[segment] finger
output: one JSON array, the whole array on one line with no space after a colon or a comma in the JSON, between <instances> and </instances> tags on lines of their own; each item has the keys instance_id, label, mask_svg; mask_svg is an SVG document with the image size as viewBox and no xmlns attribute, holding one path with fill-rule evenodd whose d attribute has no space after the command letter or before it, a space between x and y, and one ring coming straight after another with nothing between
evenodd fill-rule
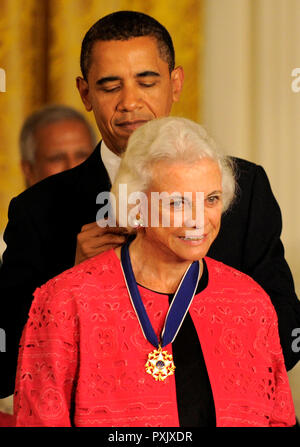
<instances>
[{"instance_id":1,"label":"finger","mask_svg":"<svg viewBox=\"0 0 300 447\"><path fill-rule=\"evenodd\" d=\"M112 227L101 224L102 221L99 221L95 222L83 225L81 229L81 233L85 233L88 232L92 234L116 233L118 233L123 234L128 233L128 229L125 227L121 227L115 226L117 227Z\"/></svg>"},{"instance_id":2,"label":"finger","mask_svg":"<svg viewBox=\"0 0 300 447\"><path fill-rule=\"evenodd\" d=\"M122 227L117 225L115 226L107 226L107 222L106 222L102 220L96 222L99 227L100 228L106 230L106 232L113 233L128 233L128 228L126 227Z\"/></svg>"}]
</instances>

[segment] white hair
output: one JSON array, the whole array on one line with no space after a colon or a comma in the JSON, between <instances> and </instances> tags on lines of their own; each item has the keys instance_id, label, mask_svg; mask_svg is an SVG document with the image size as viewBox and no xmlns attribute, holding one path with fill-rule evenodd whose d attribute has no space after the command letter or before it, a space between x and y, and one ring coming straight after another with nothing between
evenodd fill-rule
<instances>
[{"instance_id":1,"label":"white hair","mask_svg":"<svg viewBox=\"0 0 300 447\"><path fill-rule=\"evenodd\" d=\"M128 196L132 193L137 191L144 192L148 190L151 183L153 172L152 165L161 160L166 160L171 163L179 162L185 162L191 164L204 158L208 158L216 162L220 169L222 177L222 188L223 212L228 210L234 199L236 187L233 162L230 158L224 155L217 149L216 144L204 128L200 125L188 119L176 117L167 117L152 120L143 125L133 132L128 141L127 149L122 158L119 170L111 189L118 203L119 184L127 184L127 192Z\"/></svg>"}]
</instances>

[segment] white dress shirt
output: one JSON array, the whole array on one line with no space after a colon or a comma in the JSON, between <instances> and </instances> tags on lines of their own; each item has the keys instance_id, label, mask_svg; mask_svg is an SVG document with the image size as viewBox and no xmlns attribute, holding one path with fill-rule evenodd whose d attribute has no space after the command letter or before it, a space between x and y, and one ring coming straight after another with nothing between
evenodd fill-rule
<instances>
[{"instance_id":1,"label":"white dress shirt","mask_svg":"<svg viewBox=\"0 0 300 447\"><path fill-rule=\"evenodd\" d=\"M104 165L108 173L111 183L112 185L114 181L120 165L121 159L121 157L120 157L111 151L106 145L102 139L100 150L100 154Z\"/></svg>"}]
</instances>

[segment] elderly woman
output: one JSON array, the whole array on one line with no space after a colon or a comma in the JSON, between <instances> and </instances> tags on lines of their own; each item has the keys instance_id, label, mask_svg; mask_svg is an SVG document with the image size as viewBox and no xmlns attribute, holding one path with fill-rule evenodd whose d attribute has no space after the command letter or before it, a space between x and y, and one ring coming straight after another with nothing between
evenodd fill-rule
<instances>
[{"instance_id":1,"label":"elderly woman","mask_svg":"<svg viewBox=\"0 0 300 447\"><path fill-rule=\"evenodd\" d=\"M164 118L149 122L135 131L131 137L112 191L116 199L116 210L124 209L124 203L119 195L122 186L127 185L128 194L136 193L135 207L128 207L128 229L136 234L123 247L103 253L59 275L37 290L21 342L15 394L15 410L18 426L251 426L291 426L295 424L294 409L278 335L276 316L268 296L251 278L221 263L205 257L220 228L221 216L233 200L235 187L233 172L227 159L216 152L214 144L201 126L182 118Z\"/></svg>"}]
</instances>

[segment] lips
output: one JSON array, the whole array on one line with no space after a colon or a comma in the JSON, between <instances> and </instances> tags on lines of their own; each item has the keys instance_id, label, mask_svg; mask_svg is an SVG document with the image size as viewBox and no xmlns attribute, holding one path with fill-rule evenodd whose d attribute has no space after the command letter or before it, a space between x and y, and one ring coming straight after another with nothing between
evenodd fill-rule
<instances>
[{"instance_id":1,"label":"lips","mask_svg":"<svg viewBox=\"0 0 300 447\"><path fill-rule=\"evenodd\" d=\"M149 120L127 120L125 121L118 122L117 121L116 126L127 132L132 132L139 127L148 121Z\"/></svg>"},{"instance_id":2,"label":"lips","mask_svg":"<svg viewBox=\"0 0 300 447\"><path fill-rule=\"evenodd\" d=\"M183 236L179 236L180 239L190 241L188 240L194 241L198 241L203 240L205 236L204 235L200 237L197 237L193 236L195 237Z\"/></svg>"},{"instance_id":3,"label":"lips","mask_svg":"<svg viewBox=\"0 0 300 447\"><path fill-rule=\"evenodd\" d=\"M206 235L203 228L198 228L194 229L186 230L182 236L179 236L182 238L195 240L199 240L203 239Z\"/></svg>"},{"instance_id":4,"label":"lips","mask_svg":"<svg viewBox=\"0 0 300 447\"><path fill-rule=\"evenodd\" d=\"M203 244L204 241L206 240L207 236L206 234L196 235L189 235L187 234L183 236L179 236L179 239L184 243L188 245L195 246Z\"/></svg>"}]
</instances>

